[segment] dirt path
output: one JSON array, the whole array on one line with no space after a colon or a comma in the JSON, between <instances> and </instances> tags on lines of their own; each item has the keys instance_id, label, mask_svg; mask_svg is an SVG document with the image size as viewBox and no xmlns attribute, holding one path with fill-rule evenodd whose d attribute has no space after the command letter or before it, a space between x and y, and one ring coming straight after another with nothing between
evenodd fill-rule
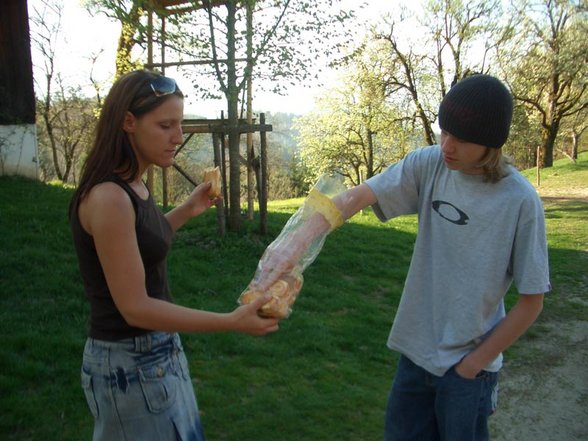
<instances>
[{"instance_id":1,"label":"dirt path","mask_svg":"<svg viewBox=\"0 0 588 441\"><path fill-rule=\"evenodd\" d=\"M501 373L498 411L491 419L490 427L493 441L559 441L588 440L588 321L540 321L534 325L540 331L537 338L532 338L533 332L519 342L517 359L506 359L504 368ZM580 274L576 291L567 294L566 299L570 306L588 310L588 274ZM542 192L542 196L546 202L555 198L578 199L588 202L588 191L584 189L579 194Z\"/></svg>"},{"instance_id":2,"label":"dirt path","mask_svg":"<svg viewBox=\"0 0 588 441\"><path fill-rule=\"evenodd\" d=\"M507 360L501 375L498 411L491 419L491 432L493 441L557 441L588 440L588 321L578 322L552 324L548 323L539 324L542 328L541 337L530 345L528 341L523 342L526 346L517 360Z\"/></svg>"}]
</instances>

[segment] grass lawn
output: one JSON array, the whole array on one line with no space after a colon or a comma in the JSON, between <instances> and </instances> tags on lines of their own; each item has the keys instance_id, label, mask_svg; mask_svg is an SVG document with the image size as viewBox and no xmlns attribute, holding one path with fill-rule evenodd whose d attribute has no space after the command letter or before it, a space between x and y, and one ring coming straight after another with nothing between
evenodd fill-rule
<instances>
[{"instance_id":1,"label":"grass lawn","mask_svg":"<svg viewBox=\"0 0 588 441\"><path fill-rule=\"evenodd\" d=\"M231 334L182 335L209 440L252 441L376 440L381 438L385 404L398 356L386 348L385 343L407 271L416 232L415 217L403 217L382 225L370 211L354 218L328 238L320 256L305 274L305 284L290 319L281 322L281 332L262 338ZM16 178L0 177L0 335L0 440L78 441L91 439L92 421L79 384L79 371L88 313L70 237L66 212L72 189ZM256 233L257 221L247 225L242 233L217 237L214 210L188 223L176 236L169 263L170 284L177 303L220 312L234 309L238 295L251 279L261 254L302 200L297 200L269 203L269 234L266 238ZM546 208L553 288L540 320L579 320L586 317L586 264L588 260L588 202L584 200L549 199ZM561 161L542 175L542 185L562 188L572 185L588 186L588 153L583 153L578 164ZM541 325L525 339L541 338ZM509 350L509 356L517 356L517 346ZM517 297L509 294L506 303L511 304ZM534 171L526 171L533 182Z\"/></svg>"}]
</instances>

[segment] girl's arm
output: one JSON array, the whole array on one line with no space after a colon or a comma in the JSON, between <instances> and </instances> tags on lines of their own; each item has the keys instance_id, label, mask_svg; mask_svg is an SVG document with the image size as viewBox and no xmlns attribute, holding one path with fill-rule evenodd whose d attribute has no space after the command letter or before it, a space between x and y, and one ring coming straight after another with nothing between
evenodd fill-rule
<instances>
[{"instance_id":1,"label":"girl's arm","mask_svg":"<svg viewBox=\"0 0 588 441\"><path fill-rule=\"evenodd\" d=\"M201 214L217 202L217 199L212 199L208 196L208 192L211 186L211 182L206 182L198 185L181 205L173 209L167 213L165 215L173 231L176 231L190 219Z\"/></svg>"},{"instance_id":2,"label":"girl's arm","mask_svg":"<svg viewBox=\"0 0 588 441\"><path fill-rule=\"evenodd\" d=\"M136 239L135 226L135 214L130 198L120 187L112 183L104 183L93 188L80 206L80 219L87 232L92 235L111 295L118 309L129 325L147 329L174 332L196 332L237 331L255 335L261 335L278 330L278 321L274 319L265 319L258 316L257 311L267 299L261 299L257 302L237 308L229 313L216 313L184 307L149 297L146 292L144 268ZM190 197L203 201L199 191L206 193L209 184L196 189ZM174 221L182 218L171 216Z\"/></svg>"}]
</instances>

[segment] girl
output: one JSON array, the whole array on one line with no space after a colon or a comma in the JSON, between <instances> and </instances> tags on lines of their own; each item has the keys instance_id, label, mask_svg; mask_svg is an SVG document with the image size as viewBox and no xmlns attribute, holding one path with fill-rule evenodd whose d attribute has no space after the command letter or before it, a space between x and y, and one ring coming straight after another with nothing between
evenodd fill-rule
<instances>
[{"instance_id":1,"label":"girl","mask_svg":"<svg viewBox=\"0 0 588 441\"><path fill-rule=\"evenodd\" d=\"M174 232L191 218L199 215L215 203L207 196L211 183L199 184L183 204L164 215L157 207L141 177L151 164L163 167L172 165L176 148L182 141L183 95L174 80L152 72L141 70L124 75L113 86L106 99L97 125L95 140L86 162L80 183L70 203L70 223L86 295L91 307L89 336L85 346L81 376L86 399L95 420L93 440L184 440L205 440L185 356L177 332L237 331L253 335L262 335L278 330L277 320L260 318L256 312L267 298L222 314L187 308L173 303L167 281L166 258Z\"/></svg>"}]
</instances>

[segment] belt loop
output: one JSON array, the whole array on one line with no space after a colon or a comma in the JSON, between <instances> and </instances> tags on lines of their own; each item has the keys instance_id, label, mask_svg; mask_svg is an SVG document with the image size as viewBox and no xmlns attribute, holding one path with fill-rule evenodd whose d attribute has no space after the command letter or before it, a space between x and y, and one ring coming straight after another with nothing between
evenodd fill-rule
<instances>
[{"instance_id":1,"label":"belt loop","mask_svg":"<svg viewBox=\"0 0 588 441\"><path fill-rule=\"evenodd\" d=\"M136 353L137 352L143 353L150 352L152 348L152 341L150 333L138 336L134 337L135 349Z\"/></svg>"}]
</instances>

